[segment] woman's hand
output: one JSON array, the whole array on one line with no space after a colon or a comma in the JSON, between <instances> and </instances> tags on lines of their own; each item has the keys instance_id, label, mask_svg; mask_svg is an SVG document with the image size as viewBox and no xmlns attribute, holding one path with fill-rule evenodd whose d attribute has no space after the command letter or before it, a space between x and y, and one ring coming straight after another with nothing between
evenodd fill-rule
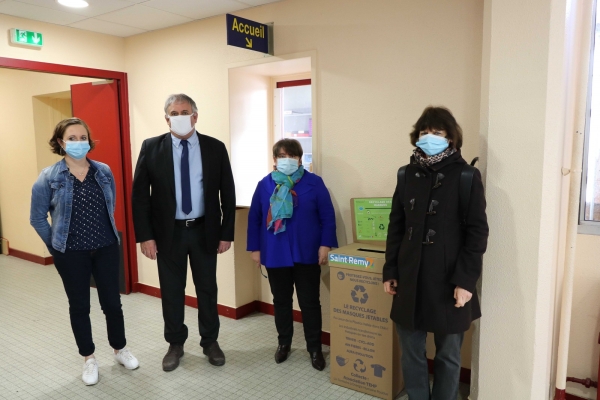
<instances>
[{"instance_id":1,"label":"woman's hand","mask_svg":"<svg viewBox=\"0 0 600 400\"><path fill-rule=\"evenodd\" d=\"M328 253L331 249L330 247L324 246L320 246L319 250L318 251L318 259L319 265L326 265L328 261Z\"/></svg>"},{"instance_id":2,"label":"woman's hand","mask_svg":"<svg viewBox=\"0 0 600 400\"><path fill-rule=\"evenodd\" d=\"M261 264L260 257L260 251L252 251L250 254L251 258L258 268L260 268Z\"/></svg>"},{"instance_id":3,"label":"woman's hand","mask_svg":"<svg viewBox=\"0 0 600 400\"><path fill-rule=\"evenodd\" d=\"M384 289L385 293L392 295L396 295L397 280L395 279L391 279L385 282L384 283Z\"/></svg>"},{"instance_id":4,"label":"woman's hand","mask_svg":"<svg viewBox=\"0 0 600 400\"><path fill-rule=\"evenodd\" d=\"M470 301L472 297L472 293L464 289L457 286L455 289L454 293L454 297L456 301L455 307L457 308L464 307L465 304Z\"/></svg>"}]
</instances>

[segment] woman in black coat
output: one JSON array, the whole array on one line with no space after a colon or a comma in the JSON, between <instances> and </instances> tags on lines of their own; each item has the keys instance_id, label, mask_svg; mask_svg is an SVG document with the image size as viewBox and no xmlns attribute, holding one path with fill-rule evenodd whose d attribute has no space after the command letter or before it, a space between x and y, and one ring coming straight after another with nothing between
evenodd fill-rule
<instances>
[{"instance_id":1,"label":"woman in black coat","mask_svg":"<svg viewBox=\"0 0 600 400\"><path fill-rule=\"evenodd\" d=\"M460 351L465 331L469 329L471 322L481 316L480 307L475 288L482 270L482 257L487 247L488 229L484 191L479 170L469 166L461 156L462 130L449 110L441 107L427 107L416 123L410 135L411 143L416 147L408 165L400 169L393 199L387 238L386 259L383 272L384 290L393 297L391 317L397 324L402 350L402 367L409 400L456 400L458 394L460 367ZM428 331L434 334L436 349L433 390L430 392L426 351L426 338Z\"/></svg>"}]
</instances>

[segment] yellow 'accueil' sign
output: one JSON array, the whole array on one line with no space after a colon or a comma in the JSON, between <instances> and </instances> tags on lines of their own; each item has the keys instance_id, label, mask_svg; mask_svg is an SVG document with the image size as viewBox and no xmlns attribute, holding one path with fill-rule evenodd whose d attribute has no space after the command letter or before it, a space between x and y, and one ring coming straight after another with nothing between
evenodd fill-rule
<instances>
[{"instance_id":1,"label":"yellow 'accueil' sign","mask_svg":"<svg viewBox=\"0 0 600 400\"><path fill-rule=\"evenodd\" d=\"M272 29L268 25L229 14L226 14L227 34L227 44L233 46L264 53L272 55Z\"/></svg>"},{"instance_id":2,"label":"yellow 'accueil' sign","mask_svg":"<svg viewBox=\"0 0 600 400\"><path fill-rule=\"evenodd\" d=\"M237 32L261 38L265 38L264 31L264 26L259 26L257 27L242 23L242 22L238 23L237 18L234 18L232 26L232 30L236 30Z\"/></svg>"}]
</instances>

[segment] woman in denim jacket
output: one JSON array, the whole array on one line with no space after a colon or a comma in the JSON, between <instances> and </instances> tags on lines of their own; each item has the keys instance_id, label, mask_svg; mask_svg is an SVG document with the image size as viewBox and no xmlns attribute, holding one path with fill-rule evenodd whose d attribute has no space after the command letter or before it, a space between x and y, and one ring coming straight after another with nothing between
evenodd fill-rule
<instances>
[{"instance_id":1,"label":"woman in denim jacket","mask_svg":"<svg viewBox=\"0 0 600 400\"><path fill-rule=\"evenodd\" d=\"M94 355L95 347L92 338L90 316L90 276L94 277L101 306L106 318L109 344L113 347L115 360L129 369L137 369L139 362L126 347L124 322L120 299L118 274L120 261L119 239L114 220L115 198L116 189L112 172L106 164L91 160L85 156L94 146L87 123L77 118L70 118L59 122L49 143L54 154L65 155L62 160L42 171L32 189L30 222L53 256L56 269L61 277L68 298L71 325L80 354L85 357L82 379L87 386L98 382L98 364ZM49 211L52 224L47 221Z\"/></svg>"}]
</instances>

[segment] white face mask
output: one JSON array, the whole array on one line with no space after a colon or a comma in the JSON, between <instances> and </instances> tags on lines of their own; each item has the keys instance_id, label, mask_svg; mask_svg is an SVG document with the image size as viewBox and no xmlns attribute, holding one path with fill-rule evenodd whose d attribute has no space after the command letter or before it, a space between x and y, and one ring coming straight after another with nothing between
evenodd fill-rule
<instances>
[{"instance_id":1,"label":"white face mask","mask_svg":"<svg viewBox=\"0 0 600 400\"><path fill-rule=\"evenodd\" d=\"M181 115L177 116L169 116L170 123L170 127L171 131L180 136L184 136L191 132L193 128L191 120L192 120L192 115Z\"/></svg>"}]
</instances>

